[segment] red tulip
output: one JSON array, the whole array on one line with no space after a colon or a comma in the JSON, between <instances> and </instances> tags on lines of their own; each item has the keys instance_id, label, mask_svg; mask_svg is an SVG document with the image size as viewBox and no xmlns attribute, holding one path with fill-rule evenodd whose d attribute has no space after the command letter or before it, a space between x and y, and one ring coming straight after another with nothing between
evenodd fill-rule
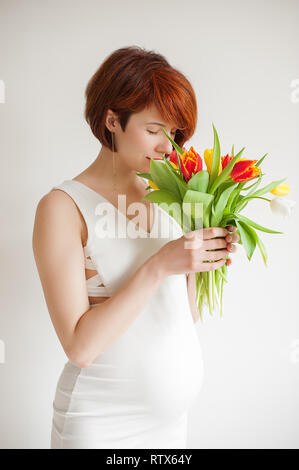
<instances>
[{"instance_id":1,"label":"red tulip","mask_svg":"<svg viewBox=\"0 0 299 470\"><path fill-rule=\"evenodd\" d=\"M249 160L245 158L239 158L235 163L230 175L233 181L238 182L242 182L247 181L255 177L260 174L261 170L260 168L254 166L258 160ZM224 157L221 157L222 163L222 168L223 170L234 157L228 154Z\"/></svg>"}]
</instances>

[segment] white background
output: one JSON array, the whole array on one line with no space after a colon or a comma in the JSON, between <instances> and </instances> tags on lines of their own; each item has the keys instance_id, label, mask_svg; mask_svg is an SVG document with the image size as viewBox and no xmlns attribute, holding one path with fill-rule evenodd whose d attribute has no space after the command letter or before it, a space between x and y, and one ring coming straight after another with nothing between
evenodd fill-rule
<instances>
[{"instance_id":1,"label":"white background","mask_svg":"<svg viewBox=\"0 0 299 470\"><path fill-rule=\"evenodd\" d=\"M0 347L4 348L0 372L1 387L0 416L0 448L49 448L53 400L58 377L67 359L56 335L47 310L32 251L32 231L36 206L40 198L55 185L78 174L96 158L100 148L84 119L84 91L88 80L107 56L120 47L136 45L161 53L191 81L197 96L199 113L197 130L186 146L193 145L202 156L204 149L213 147L212 121L219 134L222 155L230 152L233 143L236 151L246 146L243 156L257 160L268 151L262 167L266 183L286 177L291 189L288 198L298 201L299 115L299 0L205 1L152 0L148 2L115 0L111 2L91 0L0 0L0 78L5 85L5 102L0 104L1 132L1 263L0 286L1 294ZM229 269L229 284L225 285L223 318L205 314L203 323L196 324L204 355L205 373L203 388L190 412L188 448L299 448L299 402L298 235L298 206L294 207L293 217L283 222L272 214L266 201L257 200L242 213L271 229L283 231L283 236L258 232L268 250L268 269L264 265L258 249L249 263L241 245L231 257L233 262Z\"/></svg>"}]
</instances>

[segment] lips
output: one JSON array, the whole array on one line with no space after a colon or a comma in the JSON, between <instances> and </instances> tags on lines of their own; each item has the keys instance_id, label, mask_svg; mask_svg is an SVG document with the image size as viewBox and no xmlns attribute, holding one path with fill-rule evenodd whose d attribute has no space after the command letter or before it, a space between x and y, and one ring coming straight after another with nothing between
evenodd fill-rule
<instances>
[{"instance_id":1,"label":"lips","mask_svg":"<svg viewBox=\"0 0 299 470\"><path fill-rule=\"evenodd\" d=\"M150 160L152 158L155 160L163 160L163 158L159 157L150 157L146 156L146 158Z\"/></svg>"}]
</instances>

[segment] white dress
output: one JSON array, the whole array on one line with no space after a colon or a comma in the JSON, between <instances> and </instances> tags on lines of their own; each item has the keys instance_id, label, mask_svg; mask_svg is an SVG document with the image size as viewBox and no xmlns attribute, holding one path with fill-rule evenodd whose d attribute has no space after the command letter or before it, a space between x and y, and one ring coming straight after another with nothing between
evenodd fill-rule
<instances>
[{"instance_id":1,"label":"white dress","mask_svg":"<svg viewBox=\"0 0 299 470\"><path fill-rule=\"evenodd\" d=\"M65 364L58 381L54 400L51 439L51 449L85 449L89 448L102 449L141 449L186 448L188 410L198 395L202 385L204 372L201 348L189 304L186 278L185 274L176 274L165 278L138 316L118 340L97 357L89 367L81 368L69 360ZM74 201L84 218L88 229L88 240L85 248L86 268L97 270L98 274L87 281L88 296L112 296L136 271L145 261L169 241L180 237L183 233L179 224L159 206L152 204L154 219L150 234L140 229L141 237L122 236L128 226L138 228L126 216L102 196L87 186L75 180L67 180L53 188L65 191ZM119 232L113 231L113 220Z\"/></svg>"}]
</instances>

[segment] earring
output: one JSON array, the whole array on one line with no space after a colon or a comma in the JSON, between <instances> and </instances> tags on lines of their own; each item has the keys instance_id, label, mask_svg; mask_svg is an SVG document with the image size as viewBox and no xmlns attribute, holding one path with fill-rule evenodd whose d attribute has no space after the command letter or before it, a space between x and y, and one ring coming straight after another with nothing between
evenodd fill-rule
<instances>
[{"instance_id":1,"label":"earring","mask_svg":"<svg viewBox=\"0 0 299 470\"><path fill-rule=\"evenodd\" d=\"M116 172L115 161L115 157L114 150L115 152L114 141L114 134L112 131L111 136L112 140L112 144L113 162L113 190L116 195Z\"/></svg>"}]
</instances>

